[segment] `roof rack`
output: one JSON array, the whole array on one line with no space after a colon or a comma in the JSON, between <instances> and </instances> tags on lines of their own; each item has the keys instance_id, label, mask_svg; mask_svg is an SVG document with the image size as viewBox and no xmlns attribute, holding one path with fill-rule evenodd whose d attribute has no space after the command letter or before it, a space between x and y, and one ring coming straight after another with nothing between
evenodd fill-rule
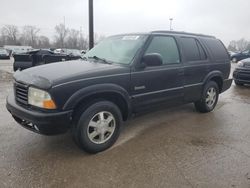
<instances>
[{"instance_id":1,"label":"roof rack","mask_svg":"<svg viewBox=\"0 0 250 188\"><path fill-rule=\"evenodd\" d=\"M153 31L150 33L164 33L179 34L189 35L196 36L207 37L212 38L216 38L213 36L201 34L190 33L186 32L178 31L171 31L163 30L159 30L157 31Z\"/></svg>"}]
</instances>

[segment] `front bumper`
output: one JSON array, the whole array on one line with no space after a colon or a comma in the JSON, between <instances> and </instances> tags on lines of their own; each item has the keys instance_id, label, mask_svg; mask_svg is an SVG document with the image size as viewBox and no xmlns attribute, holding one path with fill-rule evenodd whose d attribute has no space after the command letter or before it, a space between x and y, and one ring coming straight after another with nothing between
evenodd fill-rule
<instances>
[{"instance_id":1,"label":"front bumper","mask_svg":"<svg viewBox=\"0 0 250 188\"><path fill-rule=\"evenodd\" d=\"M250 69L243 68L241 69L237 68L233 73L233 79L239 82L245 84L243 83L247 84L250 84Z\"/></svg>"},{"instance_id":2,"label":"front bumper","mask_svg":"<svg viewBox=\"0 0 250 188\"><path fill-rule=\"evenodd\" d=\"M0 56L0 59L10 59L10 57L8 56Z\"/></svg>"},{"instance_id":3,"label":"front bumper","mask_svg":"<svg viewBox=\"0 0 250 188\"><path fill-rule=\"evenodd\" d=\"M54 135L64 133L69 129L71 123L71 119L72 111L54 112L41 112L35 111L31 109L27 109L17 104L13 94L8 96L6 106L7 110L11 113L14 119L22 126L34 132L46 135Z\"/></svg>"}]
</instances>

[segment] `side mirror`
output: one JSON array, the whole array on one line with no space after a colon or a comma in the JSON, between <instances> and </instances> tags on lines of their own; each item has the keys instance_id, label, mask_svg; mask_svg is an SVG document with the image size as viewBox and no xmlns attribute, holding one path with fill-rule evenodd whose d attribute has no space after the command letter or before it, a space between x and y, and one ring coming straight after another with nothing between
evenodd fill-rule
<instances>
[{"instance_id":1,"label":"side mirror","mask_svg":"<svg viewBox=\"0 0 250 188\"><path fill-rule=\"evenodd\" d=\"M150 53L152 54L147 54L143 56L142 61L142 63L146 65L147 66L161 66L163 64L163 60L161 55L158 53Z\"/></svg>"}]
</instances>

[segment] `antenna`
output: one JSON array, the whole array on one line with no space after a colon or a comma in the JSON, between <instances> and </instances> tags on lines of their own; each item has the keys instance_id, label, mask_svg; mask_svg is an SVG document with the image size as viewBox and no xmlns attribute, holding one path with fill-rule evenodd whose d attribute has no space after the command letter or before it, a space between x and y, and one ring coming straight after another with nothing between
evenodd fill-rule
<instances>
[{"instance_id":1,"label":"antenna","mask_svg":"<svg viewBox=\"0 0 250 188\"><path fill-rule=\"evenodd\" d=\"M174 18L169 18L170 22L170 31L173 31L172 25L173 19Z\"/></svg>"}]
</instances>

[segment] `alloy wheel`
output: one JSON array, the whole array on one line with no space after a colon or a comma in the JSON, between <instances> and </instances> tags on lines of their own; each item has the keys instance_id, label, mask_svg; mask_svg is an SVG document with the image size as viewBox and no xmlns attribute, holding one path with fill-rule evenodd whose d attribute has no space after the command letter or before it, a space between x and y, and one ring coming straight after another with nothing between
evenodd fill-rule
<instances>
[{"instance_id":1,"label":"alloy wheel","mask_svg":"<svg viewBox=\"0 0 250 188\"><path fill-rule=\"evenodd\" d=\"M209 108L212 108L216 101L216 95L217 97L216 89L212 87L208 89L207 92L206 99L206 103Z\"/></svg>"},{"instance_id":2,"label":"alloy wheel","mask_svg":"<svg viewBox=\"0 0 250 188\"><path fill-rule=\"evenodd\" d=\"M106 111L101 111L103 112L99 112L93 116L88 125L87 132L88 137L90 141L96 144L102 144L108 141L112 136L115 130L116 126L116 122L114 117L111 113Z\"/></svg>"}]
</instances>

